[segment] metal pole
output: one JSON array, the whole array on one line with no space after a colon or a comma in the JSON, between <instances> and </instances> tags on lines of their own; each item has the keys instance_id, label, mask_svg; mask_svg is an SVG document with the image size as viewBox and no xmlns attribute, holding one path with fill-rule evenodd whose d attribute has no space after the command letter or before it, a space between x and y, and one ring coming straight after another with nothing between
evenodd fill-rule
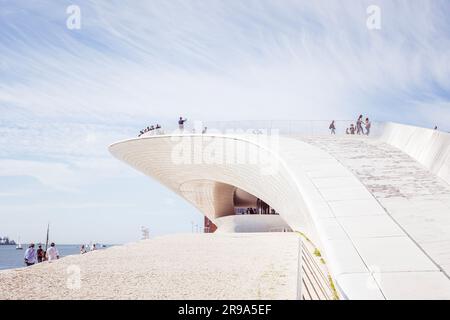
<instances>
[{"instance_id":1,"label":"metal pole","mask_svg":"<svg viewBox=\"0 0 450 320\"><path fill-rule=\"evenodd\" d=\"M298 260L298 264L297 283L297 300L302 300L302 279L303 275L302 268L302 262L303 250L302 239L300 235L299 240L299 245Z\"/></svg>"},{"instance_id":2,"label":"metal pole","mask_svg":"<svg viewBox=\"0 0 450 320\"><path fill-rule=\"evenodd\" d=\"M49 221L48 223L47 230L46 239L46 243L44 255L44 258L47 259L47 255L46 257L48 245L49 239Z\"/></svg>"}]
</instances>

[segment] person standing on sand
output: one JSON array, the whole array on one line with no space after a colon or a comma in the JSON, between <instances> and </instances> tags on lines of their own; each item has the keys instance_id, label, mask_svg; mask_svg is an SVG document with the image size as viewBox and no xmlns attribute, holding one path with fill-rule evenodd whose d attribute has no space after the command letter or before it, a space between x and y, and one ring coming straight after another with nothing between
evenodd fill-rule
<instances>
[{"instance_id":1,"label":"person standing on sand","mask_svg":"<svg viewBox=\"0 0 450 320\"><path fill-rule=\"evenodd\" d=\"M28 266L31 266L35 264L36 262L36 253L34 248L34 244L30 244L28 248L25 252L24 257L25 264Z\"/></svg>"},{"instance_id":2,"label":"person standing on sand","mask_svg":"<svg viewBox=\"0 0 450 320\"><path fill-rule=\"evenodd\" d=\"M44 250L43 250L41 245L39 245L37 251L37 262L40 263L44 260Z\"/></svg>"},{"instance_id":3,"label":"person standing on sand","mask_svg":"<svg viewBox=\"0 0 450 320\"><path fill-rule=\"evenodd\" d=\"M59 253L56 247L55 248L55 243L52 242L50 248L47 249L47 260L50 262L54 260L60 259L59 258Z\"/></svg>"}]
</instances>

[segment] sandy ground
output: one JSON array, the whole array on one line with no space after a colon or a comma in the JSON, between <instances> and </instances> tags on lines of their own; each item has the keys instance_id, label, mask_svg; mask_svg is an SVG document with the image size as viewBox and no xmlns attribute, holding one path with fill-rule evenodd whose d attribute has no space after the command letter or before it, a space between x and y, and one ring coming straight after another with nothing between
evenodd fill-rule
<instances>
[{"instance_id":1,"label":"sandy ground","mask_svg":"<svg viewBox=\"0 0 450 320\"><path fill-rule=\"evenodd\" d=\"M44 263L26 268L0 271L0 299L295 299L297 295L297 282L299 237L293 233L264 233L262 234L194 234L165 236L79 255L69 256L52 263Z\"/></svg>"}]
</instances>

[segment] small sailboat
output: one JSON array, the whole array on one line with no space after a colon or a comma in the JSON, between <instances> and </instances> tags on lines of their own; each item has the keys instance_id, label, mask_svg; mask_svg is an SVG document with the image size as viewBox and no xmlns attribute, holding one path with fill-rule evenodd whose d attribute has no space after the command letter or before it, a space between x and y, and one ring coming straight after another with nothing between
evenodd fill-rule
<instances>
[{"instance_id":1,"label":"small sailboat","mask_svg":"<svg viewBox=\"0 0 450 320\"><path fill-rule=\"evenodd\" d=\"M22 250L23 249L20 241L20 237L18 237L18 242L16 246L16 250Z\"/></svg>"}]
</instances>

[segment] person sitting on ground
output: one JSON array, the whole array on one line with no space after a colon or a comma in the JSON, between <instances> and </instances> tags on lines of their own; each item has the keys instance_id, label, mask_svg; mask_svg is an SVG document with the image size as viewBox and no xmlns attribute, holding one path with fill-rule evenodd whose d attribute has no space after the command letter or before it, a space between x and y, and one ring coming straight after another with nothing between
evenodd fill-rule
<instances>
[{"instance_id":1,"label":"person sitting on ground","mask_svg":"<svg viewBox=\"0 0 450 320\"><path fill-rule=\"evenodd\" d=\"M59 253L56 247L54 242L52 242L50 248L47 249L47 260L50 262L54 260L60 259L59 258Z\"/></svg>"},{"instance_id":2,"label":"person sitting on ground","mask_svg":"<svg viewBox=\"0 0 450 320\"><path fill-rule=\"evenodd\" d=\"M36 253L34 247L34 243L30 244L28 248L25 252L24 257L24 261L26 265L27 266L31 266L35 264L36 262Z\"/></svg>"},{"instance_id":3,"label":"person sitting on ground","mask_svg":"<svg viewBox=\"0 0 450 320\"><path fill-rule=\"evenodd\" d=\"M82 245L80 249L80 254L84 254L88 252L87 251L85 247L85 245Z\"/></svg>"},{"instance_id":4,"label":"person sitting on ground","mask_svg":"<svg viewBox=\"0 0 450 320\"><path fill-rule=\"evenodd\" d=\"M155 128L156 129L160 129L161 127L158 123Z\"/></svg>"},{"instance_id":5,"label":"person sitting on ground","mask_svg":"<svg viewBox=\"0 0 450 320\"><path fill-rule=\"evenodd\" d=\"M355 133L355 128L353 124L351 124L350 127L350 134L354 135Z\"/></svg>"},{"instance_id":6,"label":"person sitting on ground","mask_svg":"<svg viewBox=\"0 0 450 320\"><path fill-rule=\"evenodd\" d=\"M346 133L347 135L350 134L349 128L346 128Z\"/></svg>"},{"instance_id":7,"label":"person sitting on ground","mask_svg":"<svg viewBox=\"0 0 450 320\"><path fill-rule=\"evenodd\" d=\"M207 132L207 128L206 125L202 131L202 134L206 134Z\"/></svg>"}]
</instances>

